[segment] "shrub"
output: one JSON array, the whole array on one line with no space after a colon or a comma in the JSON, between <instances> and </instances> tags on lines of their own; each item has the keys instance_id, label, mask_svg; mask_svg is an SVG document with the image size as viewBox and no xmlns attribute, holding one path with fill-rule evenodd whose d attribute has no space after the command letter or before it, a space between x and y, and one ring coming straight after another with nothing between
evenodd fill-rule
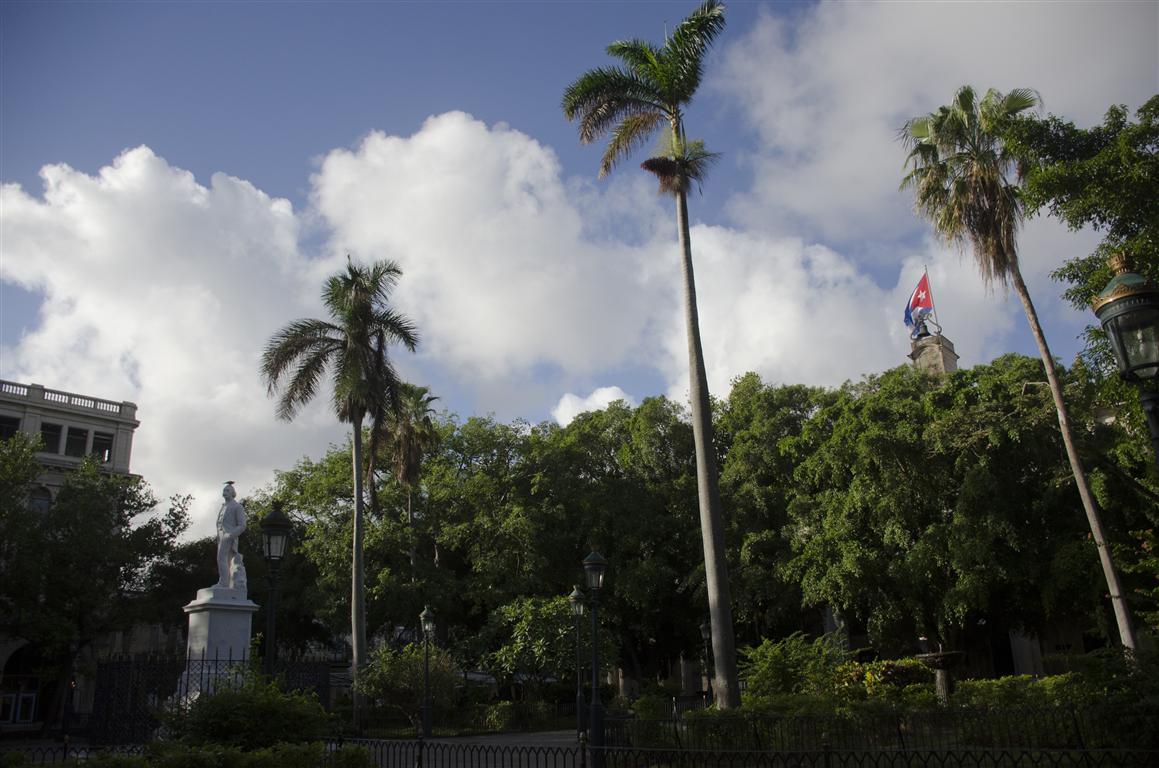
<instances>
[{"instance_id":1,"label":"shrub","mask_svg":"<svg viewBox=\"0 0 1159 768\"><path fill-rule=\"evenodd\" d=\"M652 693L639 696L631 705L631 709L637 718L657 720L671 718L673 713L672 697L657 693Z\"/></svg>"},{"instance_id":2,"label":"shrub","mask_svg":"<svg viewBox=\"0 0 1159 768\"><path fill-rule=\"evenodd\" d=\"M162 717L168 737L188 745L218 745L253 751L281 744L301 744L320 741L327 736L328 716L314 695L297 692L284 692L273 682L255 675L248 677L239 688L223 690L200 696L191 702L170 708Z\"/></svg>"},{"instance_id":3,"label":"shrub","mask_svg":"<svg viewBox=\"0 0 1159 768\"><path fill-rule=\"evenodd\" d=\"M358 688L372 699L410 719L417 726L420 721L424 692L424 646L416 643L397 649L382 646L374 652L366 669L359 675ZM430 694L434 707L441 712L451 711L457 698L457 688L461 680L451 656L445 651L432 645L430 649Z\"/></svg>"},{"instance_id":4,"label":"shrub","mask_svg":"<svg viewBox=\"0 0 1159 768\"><path fill-rule=\"evenodd\" d=\"M260 749L246 751L236 746L171 742L154 742L145 756L129 756L106 752L90 756L84 763L93 768L317 768L324 755L322 743L302 744L281 744ZM342 764L342 768L362 768L372 765L369 754L365 752L364 762L349 762Z\"/></svg>"},{"instance_id":5,"label":"shrub","mask_svg":"<svg viewBox=\"0 0 1159 768\"><path fill-rule=\"evenodd\" d=\"M747 681L748 692L757 697L799 693L827 693L832 690L834 675L842 664L849 659L849 654L837 637L831 634L824 635L810 642L803 633L797 632L777 642L765 639L759 647L742 649L740 667Z\"/></svg>"},{"instance_id":6,"label":"shrub","mask_svg":"<svg viewBox=\"0 0 1159 768\"><path fill-rule=\"evenodd\" d=\"M514 703L509 701L502 701L491 705L487 708L484 720L484 725L488 730L501 731L513 730L516 726L517 718L517 713Z\"/></svg>"},{"instance_id":7,"label":"shrub","mask_svg":"<svg viewBox=\"0 0 1159 768\"><path fill-rule=\"evenodd\" d=\"M327 765L331 768L375 768L375 763L369 750L364 747L353 745L344 745L329 755Z\"/></svg>"},{"instance_id":8,"label":"shrub","mask_svg":"<svg viewBox=\"0 0 1159 768\"><path fill-rule=\"evenodd\" d=\"M866 662L846 662L839 667L834 676L834 691L846 702L878 697L893 700L901 698L901 693L909 686L933 683L934 672L919 660L912 658Z\"/></svg>"}]
</instances>

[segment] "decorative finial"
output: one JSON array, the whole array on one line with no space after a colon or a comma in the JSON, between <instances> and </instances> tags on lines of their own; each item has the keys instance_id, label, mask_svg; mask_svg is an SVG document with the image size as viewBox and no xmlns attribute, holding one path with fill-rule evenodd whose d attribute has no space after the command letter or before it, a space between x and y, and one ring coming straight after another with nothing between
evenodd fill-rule
<instances>
[{"instance_id":1,"label":"decorative finial","mask_svg":"<svg viewBox=\"0 0 1159 768\"><path fill-rule=\"evenodd\" d=\"M1130 271L1130 260L1126 251L1119 251L1112 255L1108 260L1108 264L1115 275L1124 274Z\"/></svg>"}]
</instances>

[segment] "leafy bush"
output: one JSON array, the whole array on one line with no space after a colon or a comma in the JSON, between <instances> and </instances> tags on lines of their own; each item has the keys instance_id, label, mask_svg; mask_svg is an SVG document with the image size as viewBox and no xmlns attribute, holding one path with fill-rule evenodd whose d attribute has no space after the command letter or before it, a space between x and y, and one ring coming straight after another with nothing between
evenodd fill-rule
<instances>
[{"instance_id":1,"label":"leafy bush","mask_svg":"<svg viewBox=\"0 0 1159 768\"><path fill-rule=\"evenodd\" d=\"M487 708L484 720L484 725L488 730L499 731L508 731L516 728L518 714L514 702L502 701L491 705Z\"/></svg>"},{"instance_id":2,"label":"leafy bush","mask_svg":"<svg viewBox=\"0 0 1159 768\"><path fill-rule=\"evenodd\" d=\"M331 753L328 757L327 765L331 768L375 768L375 763L369 750L365 747L347 744Z\"/></svg>"},{"instance_id":3,"label":"leafy bush","mask_svg":"<svg viewBox=\"0 0 1159 768\"><path fill-rule=\"evenodd\" d=\"M836 694L845 702L870 698L901 699L903 691L909 686L931 684L934 678L934 672L919 660L912 658L866 662L846 662L837 669L834 677Z\"/></svg>"},{"instance_id":4,"label":"leafy bush","mask_svg":"<svg viewBox=\"0 0 1159 768\"><path fill-rule=\"evenodd\" d=\"M631 709L637 718L657 720L670 718L673 713L673 707L671 697L660 694L646 694L637 698L631 705Z\"/></svg>"},{"instance_id":5,"label":"leafy bush","mask_svg":"<svg viewBox=\"0 0 1159 768\"><path fill-rule=\"evenodd\" d=\"M84 763L93 768L316 768L321 763L324 753L322 743L300 744L284 743L260 749L244 750L239 747L208 744L191 744L175 742L157 742L150 745L147 755L129 756L109 752L99 753L88 758ZM369 753L362 749L364 759L359 763L355 757L351 762L341 763L342 768L369 768L372 764Z\"/></svg>"},{"instance_id":6,"label":"leafy bush","mask_svg":"<svg viewBox=\"0 0 1159 768\"><path fill-rule=\"evenodd\" d=\"M381 646L373 654L367 667L359 676L358 687L362 692L385 708L393 710L408 718L417 726L421 719L421 707L423 703L425 650L423 644L409 644L399 650ZM454 706L457 696L456 689L461 680L452 657L444 650L431 645L429 662L430 694L433 705L438 712L449 712Z\"/></svg>"},{"instance_id":7,"label":"leafy bush","mask_svg":"<svg viewBox=\"0 0 1159 768\"><path fill-rule=\"evenodd\" d=\"M749 647L741 650L740 670L747 681L748 693L758 697L804 693L823 694L832 690L835 672L849 659L849 653L835 635L826 634L810 642L803 633L798 632L776 642L766 638L757 648Z\"/></svg>"},{"instance_id":8,"label":"leafy bush","mask_svg":"<svg viewBox=\"0 0 1159 768\"><path fill-rule=\"evenodd\" d=\"M281 744L302 744L321 741L328 733L328 716L314 695L297 692L284 692L272 681L251 674L239 688L220 690L210 695L202 695L188 703L172 707L163 714L163 723L168 737L188 745L211 745L237 748L244 751L254 751Z\"/></svg>"}]
</instances>

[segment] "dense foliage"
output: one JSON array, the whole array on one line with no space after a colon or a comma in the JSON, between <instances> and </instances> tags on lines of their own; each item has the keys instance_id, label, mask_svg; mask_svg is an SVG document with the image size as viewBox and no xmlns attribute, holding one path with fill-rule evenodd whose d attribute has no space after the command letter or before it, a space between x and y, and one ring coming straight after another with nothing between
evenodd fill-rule
<instances>
[{"instance_id":1,"label":"dense foliage","mask_svg":"<svg viewBox=\"0 0 1159 768\"><path fill-rule=\"evenodd\" d=\"M68 673L77 656L105 632L127 626L148 612L148 584L154 570L174 548L176 539L188 524L186 497L174 497L166 510L156 511L158 502L141 477L106 474L91 457L66 477L52 504L45 508L27 503L27 492L39 469L34 456L39 444L21 432L0 443L0 632L11 636L35 639L45 668Z\"/></svg>"},{"instance_id":2,"label":"dense foliage","mask_svg":"<svg viewBox=\"0 0 1159 768\"><path fill-rule=\"evenodd\" d=\"M921 645L984 648L1013 628L1033 632L1061 624L1080 628L1093 638L1107 637L1108 618L1094 549L1074 489L1039 362L1012 355L944 377L925 376L905 366L832 390L767 385L752 373L737 380L728 399L717 403L723 490L730 512L727 529L741 640L753 645L800 631L817 636L828 613L855 642L892 655L916 652ZM367 522L370 631L393 647L406 642L427 602L438 616L439 640L465 667L491 670L500 682L518 677L532 685L573 679L573 627L563 598L582 577L580 560L595 548L612 563L600 607L602 634L612 639L610 659L641 683L669 678L679 658L698 661L703 654L699 628L705 616L691 431L682 408L663 398L650 398L634 408L622 403L582 415L565 427L437 416L439 439L411 493L389 476L379 479L380 515ZM318 618L336 634L342 633L350 516L349 448L335 447L322 458L302 460L267 492L288 499L303 528L295 558L286 567L317 569ZM1116 425L1094 427L1089 372L1081 366L1063 373L1077 423L1092 425L1077 436L1117 551L1145 564L1145 549L1128 533L1155 525L1154 499L1140 492L1136 467L1115 451L1132 438ZM1144 569L1126 575L1139 609L1146 611L1155 576ZM412 581L410 550L418 552Z\"/></svg>"}]
</instances>

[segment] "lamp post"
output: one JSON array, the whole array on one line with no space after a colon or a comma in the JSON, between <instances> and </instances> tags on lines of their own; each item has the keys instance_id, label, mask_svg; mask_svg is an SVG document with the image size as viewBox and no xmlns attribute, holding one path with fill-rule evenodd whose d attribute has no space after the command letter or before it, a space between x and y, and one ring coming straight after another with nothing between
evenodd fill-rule
<instances>
[{"instance_id":1,"label":"lamp post","mask_svg":"<svg viewBox=\"0 0 1159 768\"><path fill-rule=\"evenodd\" d=\"M576 697L577 741L581 738L583 730L583 710L584 702L582 692L580 636L580 621L584 611L584 593L576 586L568 597L574 621L576 655L575 653L576 666Z\"/></svg>"},{"instance_id":2,"label":"lamp post","mask_svg":"<svg viewBox=\"0 0 1159 768\"><path fill-rule=\"evenodd\" d=\"M592 688L589 723L589 743L593 749L592 760L593 768L602 768L603 762L602 748L604 744L603 709L599 691L599 649L598 626L598 604L608 562L597 552L593 551L583 561L586 583L590 597L591 612L592 678Z\"/></svg>"},{"instance_id":3,"label":"lamp post","mask_svg":"<svg viewBox=\"0 0 1159 768\"><path fill-rule=\"evenodd\" d=\"M1159 289L1144 277L1129 271L1124 254L1116 254L1109 263L1116 274L1101 293L1093 300L1093 308L1107 336L1122 378L1138 386L1156 460L1159 464L1159 366Z\"/></svg>"},{"instance_id":4,"label":"lamp post","mask_svg":"<svg viewBox=\"0 0 1159 768\"><path fill-rule=\"evenodd\" d=\"M703 645L704 661L704 674L706 686L706 703L710 703L712 699L712 676L711 635L711 624L706 620L699 625Z\"/></svg>"},{"instance_id":5,"label":"lamp post","mask_svg":"<svg viewBox=\"0 0 1159 768\"><path fill-rule=\"evenodd\" d=\"M267 564L267 577L269 585L269 595L267 609L266 649L264 663L264 674L273 676L277 651L276 628L276 611L281 562L287 553L293 524L282 511L283 501L274 499L271 505L271 511L259 521L262 538L264 558Z\"/></svg>"},{"instance_id":6,"label":"lamp post","mask_svg":"<svg viewBox=\"0 0 1159 768\"><path fill-rule=\"evenodd\" d=\"M1125 254L1119 253L1109 260L1115 275L1093 302L1093 309L1107 336L1123 379L1139 386L1140 396L1157 462L1159 458L1159 395L1155 381L1159 373L1159 288L1141 276L1129 271ZM1131 619L1116 569L1098 517L1093 515L1090 523L1111 598L1122 644L1133 651L1137 646Z\"/></svg>"},{"instance_id":7,"label":"lamp post","mask_svg":"<svg viewBox=\"0 0 1159 768\"><path fill-rule=\"evenodd\" d=\"M420 620L424 639L424 698L422 708L422 731L423 737L429 739L431 735L432 723L432 704L430 692L430 677L429 664L430 640L435 628L435 617L429 606L425 606L420 616Z\"/></svg>"}]
</instances>

